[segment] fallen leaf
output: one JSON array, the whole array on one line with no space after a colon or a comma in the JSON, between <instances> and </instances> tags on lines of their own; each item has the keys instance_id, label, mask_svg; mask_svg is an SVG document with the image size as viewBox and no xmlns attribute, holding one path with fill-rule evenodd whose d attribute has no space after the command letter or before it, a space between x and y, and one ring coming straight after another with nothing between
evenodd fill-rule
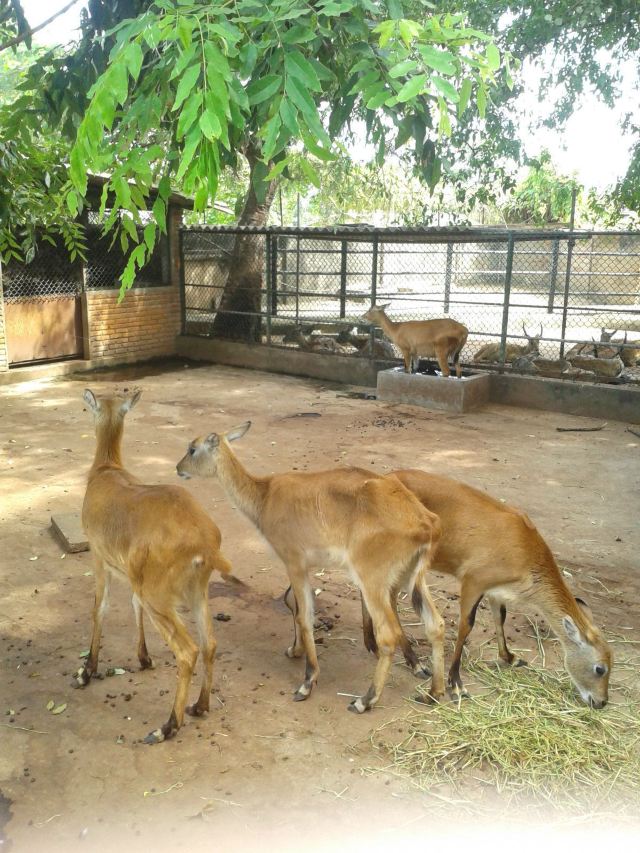
<instances>
[{"instance_id":1,"label":"fallen leaf","mask_svg":"<svg viewBox=\"0 0 640 853\"><path fill-rule=\"evenodd\" d=\"M90 649L85 649L87 650L83 650L78 656L80 658L86 658L88 657L90 653Z\"/></svg>"},{"instance_id":2,"label":"fallen leaf","mask_svg":"<svg viewBox=\"0 0 640 853\"><path fill-rule=\"evenodd\" d=\"M31 561L35 561L38 560L38 556L32 556L28 559Z\"/></svg>"},{"instance_id":3,"label":"fallen leaf","mask_svg":"<svg viewBox=\"0 0 640 853\"><path fill-rule=\"evenodd\" d=\"M90 576L94 573L90 570L85 572L84 571L84 576Z\"/></svg>"},{"instance_id":4,"label":"fallen leaf","mask_svg":"<svg viewBox=\"0 0 640 853\"><path fill-rule=\"evenodd\" d=\"M54 708L55 704L53 700L51 700L47 703L46 708L49 712L50 711Z\"/></svg>"},{"instance_id":5,"label":"fallen leaf","mask_svg":"<svg viewBox=\"0 0 640 853\"><path fill-rule=\"evenodd\" d=\"M59 715L65 711L67 707L67 703L61 703L63 704L59 705L52 710L51 713L55 715Z\"/></svg>"}]
</instances>

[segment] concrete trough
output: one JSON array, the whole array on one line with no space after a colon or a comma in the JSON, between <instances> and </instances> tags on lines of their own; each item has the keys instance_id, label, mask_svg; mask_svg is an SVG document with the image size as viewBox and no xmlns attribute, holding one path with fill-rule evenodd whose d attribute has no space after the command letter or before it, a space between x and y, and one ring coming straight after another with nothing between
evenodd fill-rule
<instances>
[{"instance_id":1,"label":"concrete trough","mask_svg":"<svg viewBox=\"0 0 640 853\"><path fill-rule=\"evenodd\" d=\"M489 402L491 381L489 375L481 373L464 374L460 379L420 373L408 374L401 367L388 370L380 371L377 376L377 395L379 400L421 406L426 408L457 413L462 413L481 407Z\"/></svg>"}]
</instances>

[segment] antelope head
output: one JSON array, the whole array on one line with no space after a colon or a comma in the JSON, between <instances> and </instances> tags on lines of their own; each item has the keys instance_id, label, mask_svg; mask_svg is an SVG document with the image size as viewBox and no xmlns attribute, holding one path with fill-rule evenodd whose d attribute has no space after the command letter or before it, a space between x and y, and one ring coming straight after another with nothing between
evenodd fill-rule
<instances>
[{"instance_id":1,"label":"antelope head","mask_svg":"<svg viewBox=\"0 0 640 853\"><path fill-rule=\"evenodd\" d=\"M179 476L185 479L189 479L193 476L210 477L216 477L218 470L218 462L221 448L224 444L241 438L249 429L252 421L248 421L222 434L212 433L205 437L199 437L190 442L187 452L177 465L176 469Z\"/></svg>"},{"instance_id":2,"label":"antelope head","mask_svg":"<svg viewBox=\"0 0 640 853\"><path fill-rule=\"evenodd\" d=\"M526 352L539 354L539 345L540 339L543 333L543 328L541 323L540 326L540 332L536 335L530 335L527 330L523 320L522 326L524 335L527 339Z\"/></svg>"},{"instance_id":3,"label":"antelope head","mask_svg":"<svg viewBox=\"0 0 640 853\"><path fill-rule=\"evenodd\" d=\"M385 317L385 312L391 303L387 303L382 305L373 305L363 316L363 321L379 325L381 317Z\"/></svg>"},{"instance_id":4,"label":"antelope head","mask_svg":"<svg viewBox=\"0 0 640 853\"><path fill-rule=\"evenodd\" d=\"M562 627L564 635L560 638L565 651L565 666L583 701L594 708L599 709L607 705L609 679L612 666L612 654L608 644L597 627L592 624L590 608L580 599L575 600L586 617L579 628L572 616L565 615L562 620Z\"/></svg>"}]
</instances>

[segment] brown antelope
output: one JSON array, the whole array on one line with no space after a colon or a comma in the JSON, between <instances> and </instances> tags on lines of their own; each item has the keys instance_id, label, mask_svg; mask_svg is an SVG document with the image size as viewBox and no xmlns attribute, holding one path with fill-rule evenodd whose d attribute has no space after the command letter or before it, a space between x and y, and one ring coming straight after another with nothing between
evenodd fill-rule
<instances>
[{"instance_id":1,"label":"brown antelope","mask_svg":"<svg viewBox=\"0 0 640 853\"><path fill-rule=\"evenodd\" d=\"M357 335L348 330L341 330L336 338L337 343L350 345L356 348L358 356L371 358L372 351L374 359L395 360L397 357L396 352L391 344L386 341L374 338L372 348L370 335Z\"/></svg>"},{"instance_id":2,"label":"brown antelope","mask_svg":"<svg viewBox=\"0 0 640 853\"><path fill-rule=\"evenodd\" d=\"M468 330L466 326L452 319L438 319L419 321L394 322L384 313L390 303L378 306L372 306L364 316L363 320L381 327L384 333L402 352L406 372L412 373L417 364L419 357L436 358L443 376L450 377L448 358L452 357L457 377L461 377L460 355L468 337Z\"/></svg>"},{"instance_id":3,"label":"brown antelope","mask_svg":"<svg viewBox=\"0 0 640 853\"><path fill-rule=\"evenodd\" d=\"M283 343L297 343L301 350L318 354L338 354L347 355L348 353L345 347L341 345L332 337L312 334L305 336L299 327L293 327L284 334L283 339Z\"/></svg>"},{"instance_id":4,"label":"brown antelope","mask_svg":"<svg viewBox=\"0 0 640 853\"><path fill-rule=\"evenodd\" d=\"M620 356L625 367L634 367L640 360L640 340L635 340L628 343L627 336L626 330L621 348L620 346Z\"/></svg>"},{"instance_id":5,"label":"brown antelope","mask_svg":"<svg viewBox=\"0 0 640 853\"><path fill-rule=\"evenodd\" d=\"M505 363L512 363L516 358L530 356L535 356L539 354L539 344L543 331L542 324L540 327L540 331L536 336L529 335L523 321L522 326L524 334L527 339L527 344L522 345L516 344L506 344L505 349ZM476 353L474 357L474 362L494 363L500 361L500 343L489 343L480 348Z\"/></svg>"},{"instance_id":6,"label":"brown antelope","mask_svg":"<svg viewBox=\"0 0 640 853\"><path fill-rule=\"evenodd\" d=\"M133 605L139 632L138 657L142 668L153 667L144 637L143 612L147 614L174 653L178 668L178 684L173 708L167 722L147 735L145 742L155 744L173 736L183 723L188 690L200 647L203 666L202 686L197 702L186 710L191 715L200 716L209 710L213 665L216 647L207 599L209 578L214 569L231 580L231 566L220 551L221 536L217 526L186 489L180 486L144 485L122 466L121 445L125 415L138 403L141 391L129 395L98 398L87 388L83 398L94 414L97 443L82 510L82 522L94 556L96 589L90 654L72 682L75 687L85 687L97 669L103 617L108 605L109 585L113 574L129 580L133 593ZM188 606L196 616L200 644L192 639L177 611L180 606Z\"/></svg>"},{"instance_id":7,"label":"brown antelope","mask_svg":"<svg viewBox=\"0 0 640 853\"><path fill-rule=\"evenodd\" d=\"M563 647L565 666L584 702L595 708L603 708L608 699L608 685L612 662L611 651L583 601L573 597L560 572L550 550L533 524L525 514L492 498L483 492L449 478L417 470L402 470L393 473L420 501L441 519L442 535L432 561L432 570L456 577L460 584L460 610L457 641L449 674L449 687L458 696L463 690L460 674L460 663L463 645L474 624L477 607L485 595L495 621L500 658L507 664L522 664L507 647L504 632L507 603L517 600L542 612ZM365 646L374 651L376 642L363 604Z\"/></svg>"},{"instance_id":8,"label":"brown antelope","mask_svg":"<svg viewBox=\"0 0 640 853\"><path fill-rule=\"evenodd\" d=\"M444 693L443 622L431 598L424 578L439 538L439 520L397 481L355 467L311 473L293 472L259 477L247 472L228 443L242 437L250 427L249 421L221 435L214 433L192 441L184 458L177 464L178 475L188 478L193 475L217 478L231 499L255 524L285 564L292 589L285 596L295 616L294 642L286 652L290 659L306 655L305 680L293 695L296 701L307 699L320 673L313 634L313 596L308 575L309 569L332 566L344 566L360 589L370 616L379 656L372 683L365 694L353 700L348 709L360 714L373 706L380 697L397 645L408 646L391 600L402 587L412 590L414 607L423 620L433 651L432 698L437 699ZM416 658L414 672L421 674Z\"/></svg>"}]
</instances>

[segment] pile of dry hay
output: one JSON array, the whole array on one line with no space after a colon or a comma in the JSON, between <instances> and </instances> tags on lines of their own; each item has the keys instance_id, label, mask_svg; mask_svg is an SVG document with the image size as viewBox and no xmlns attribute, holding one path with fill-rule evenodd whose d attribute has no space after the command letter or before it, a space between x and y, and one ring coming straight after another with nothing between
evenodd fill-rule
<instances>
[{"instance_id":1,"label":"pile of dry hay","mask_svg":"<svg viewBox=\"0 0 640 853\"><path fill-rule=\"evenodd\" d=\"M400 743L386 743L387 725L374 734L374 745L392 758L385 770L408 777L413 784L443 802L455 802L456 806L474 814L495 806L497 793L501 806L516 803L521 810L552 809L557 812L594 815L615 812L615 816L637 816L640 810L640 720L638 703L626 697L608 705L602 712L592 710L575 699L566 677L546 670L506 669L480 661L466 667L478 685L472 698L435 707L417 705L407 719L408 733Z\"/></svg>"}]
</instances>

